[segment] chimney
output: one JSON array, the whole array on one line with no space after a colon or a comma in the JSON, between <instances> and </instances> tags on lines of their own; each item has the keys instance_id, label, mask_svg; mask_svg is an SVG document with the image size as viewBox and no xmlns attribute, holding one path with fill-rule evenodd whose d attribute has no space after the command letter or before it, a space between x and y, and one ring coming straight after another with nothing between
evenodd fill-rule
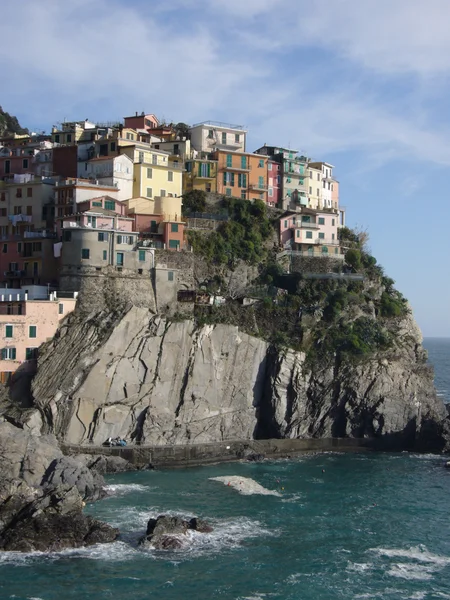
<instances>
[{"instance_id":1,"label":"chimney","mask_svg":"<svg viewBox=\"0 0 450 600\"><path fill-rule=\"evenodd\" d=\"M138 115L138 111L136 111L135 114L136 118Z\"/></svg>"}]
</instances>

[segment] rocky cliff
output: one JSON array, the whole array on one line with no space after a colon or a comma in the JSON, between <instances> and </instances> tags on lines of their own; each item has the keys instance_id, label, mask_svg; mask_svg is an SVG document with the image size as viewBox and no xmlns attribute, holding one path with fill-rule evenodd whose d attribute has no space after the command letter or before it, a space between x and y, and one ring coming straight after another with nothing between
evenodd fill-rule
<instances>
[{"instance_id":1,"label":"rocky cliff","mask_svg":"<svg viewBox=\"0 0 450 600\"><path fill-rule=\"evenodd\" d=\"M35 433L41 430L55 433L59 439L71 443L102 443L110 436L118 436L148 444L161 445L272 437L381 437L407 448L435 433L434 426L446 417L445 408L435 395L432 372L427 366L419 331L410 314L396 322L397 342L390 349L350 362L342 360L337 353L326 361L308 359L305 353L274 345L245 333L233 325L196 325L191 319L172 323L146 309L133 306L121 314L99 313L88 319L75 314L62 327L58 335L43 351L32 387L34 407L26 412L25 422Z\"/></svg>"}]
</instances>

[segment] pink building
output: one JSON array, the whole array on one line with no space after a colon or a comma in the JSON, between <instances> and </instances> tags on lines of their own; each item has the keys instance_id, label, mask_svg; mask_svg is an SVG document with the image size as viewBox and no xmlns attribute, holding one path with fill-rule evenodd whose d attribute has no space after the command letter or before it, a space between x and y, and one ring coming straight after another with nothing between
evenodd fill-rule
<instances>
[{"instance_id":1,"label":"pink building","mask_svg":"<svg viewBox=\"0 0 450 600\"><path fill-rule=\"evenodd\" d=\"M271 206L279 206L281 202L282 198L281 164L273 160L269 159L267 164L268 172L268 204Z\"/></svg>"},{"instance_id":2,"label":"pink building","mask_svg":"<svg viewBox=\"0 0 450 600\"><path fill-rule=\"evenodd\" d=\"M36 294L36 289L41 286L31 286L35 293L29 295L40 299L29 299L28 294L24 288L13 293L9 290L0 290L0 330L1 344L0 367L0 382L8 383L12 375L22 371L26 372L34 370L39 346L54 336L60 322L66 315L74 310L76 302L76 294L71 298L58 298L55 293L47 294L47 288L43 287L40 294Z\"/></svg>"},{"instance_id":3,"label":"pink building","mask_svg":"<svg viewBox=\"0 0 450 600\"><path fill-rule=\"evenodd\" d=\"M136 112L135 116L124 117L124 126L125 128L146 130L149 131L153 129L158 128L159 124L157 117L153 114L144 114L143 111L140 115Z\"/></svg>"},{"instance_id":4,"label":"pink building","mask_svg":"<svg viewBox=\"0 0 450 600\"><path fill-rule=\"evenodd\" d=\"M337 211L318 211L304 207L298 212L285 212L280 218L280 242L283 248L301 252L311 256L318 255L340 255L338 236L339 216Z\"/></svg>"}]
</instances>

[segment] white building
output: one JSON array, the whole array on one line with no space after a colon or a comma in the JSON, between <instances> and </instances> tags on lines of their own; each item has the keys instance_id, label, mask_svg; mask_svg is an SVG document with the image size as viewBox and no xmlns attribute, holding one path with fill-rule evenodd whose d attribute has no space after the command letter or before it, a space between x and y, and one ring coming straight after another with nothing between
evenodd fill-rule
<instances>
[{"instance_id":1,"label":"white building","mask_svg":"<svg viewBox=\"0 0 450 600\"><path fill-rule=\"evenodd\" d=\"M246 148L246 137L247 131L242 126L210 121L200 123L196 124L190 128L191 142L193 149L199 152L205 152L209 153L215 150L222 150L238 152L245 152Z\"/></svg>"},{"instance_id":2,"label":"white building","mask_svg":"<svg viewBox=\"0 0 450 600\"><path fill-rule=\"evenodd\" d=\"M334 186L334 182L332 174L333 165L325 162L316 162L314 163L309 163L308 167L320 172L321 184L320 188L321 194L321 199L319 208L333 208L333 201L332 201Z\"/></svg>"},{"instance_id":3,"label":"white building","mask_svg":"<svg viewBox=\"0 0 450 600\"><path fill-rule=\"evenodd\" d=\"M99 185L114 187L118 190L116 199L122 201L126 200L133 197L133 161L126 155L121 155L117 156L109 156L94 158L90 160L78 163L78 177L98 182Z\"/></svg>"}]
</instances>

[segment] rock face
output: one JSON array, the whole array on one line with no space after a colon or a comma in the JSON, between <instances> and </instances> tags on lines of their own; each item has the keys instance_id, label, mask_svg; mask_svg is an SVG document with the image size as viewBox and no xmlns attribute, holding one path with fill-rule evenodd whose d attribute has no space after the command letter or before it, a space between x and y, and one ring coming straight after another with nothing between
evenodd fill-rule
<instances>
[{"instance_id":1,"label":"rock face","mask_svg":"<svg viewBox=\"0 0 450 600\"><path fill-rule=\"evenodd\" d=\"M106 438L116 436L153 445L200 443L234 439L320 437L377 437L404 447L411 446L423 439L428 426L442 421L446 416L445 405L436 397L431 370L427 366L420 333L412 318L408 317L396 325L399 343L390 351L350 365L331 360L327 365L307 365L304 353L271 347L264 341L248 335L231 325L206 326L196 329L192 321L170 322L153 315L148 309L133 307L124 314L92 318L61 332L43 353L33 385L34 402L47 430L55 433L59 439L75 444L102 444Z\"/></svg>"},{"instance_id":2,"label":"rock face","mask_svg":"<svg viewBox=\"0 0 450 600\"><path fill-rule=\"evenodd\" d=\"M162 515L154 519L150 519L147 526L146 536L140 540L140 546L145 548L164 549L178 549L184 546L184 538L189 530L194 530L200 533L208 533L214 530L206 521L193 517L188 521L184 520L179 517L174 517Z\"/></svg>"},{"instance_id":3,"label":"rock face","mask_svg":"<svg viewBox=\"0 0 450 600\"><path fill-rule=\"evenodd\" d=\"M53 551L112 541L117 537L118 531L82 513L84 502L100 498L103 494L103 478L98 473L92 472L86 466L72 458L64 457L58 447L55 436L49 435L37 437L28 431L20 429L4 421L0 426L0 550L29 551Z\"/></svg>"}]
</instances>

